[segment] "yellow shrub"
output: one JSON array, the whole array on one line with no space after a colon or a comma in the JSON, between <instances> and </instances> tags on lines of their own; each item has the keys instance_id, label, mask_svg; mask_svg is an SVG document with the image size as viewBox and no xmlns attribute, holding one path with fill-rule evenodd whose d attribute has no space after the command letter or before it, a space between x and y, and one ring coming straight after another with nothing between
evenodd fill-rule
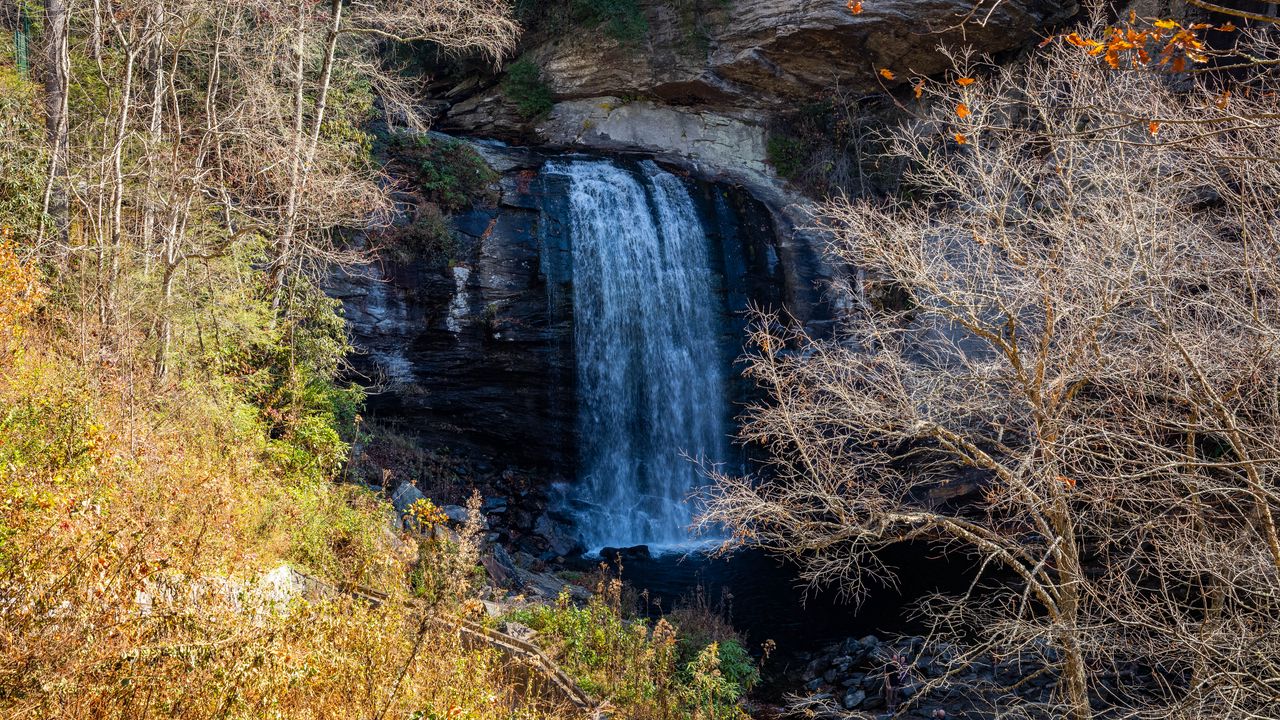
<instances>
[{"instance_id":1,"label":"yellow shrub","mask_svg":"<svg viewBox=\"0 0 1280 720\"><path fill-rule=\"evenodd\" d=\"M0 351L8 352L20 339L24 323L36 307L43 295L44 290L39 280L39 274L32 264L22 262L14 245L12 229L0 226Z\"/></svg>"},{"instance_id":2,"label":"yellow shrub","mask_svg":"<svg viewBox=\"0 0 1280 720\"><path fill-rule=\"evenodd\" d=\"M8 358L0 369L0 704L0 717L47 718L353 718L547 719L565 716L522 693L517 669L490 650L467 648L447 626L433 622L427 605L410 602L408 582L412 545L393 532L386 501L367 491L303 474L291 476L271 464L265 427L243 422L234 405L189 388L149 385L116 372L83 367L41 332L31 332L26 352ZM378 605L345 597L271 596L256 579L286 561L337 583L375 584L389 599ZM30 312L25 301L6 301L7 319ZM9 253L3 273L24 270Z\"/></svg>"}]
</instances>

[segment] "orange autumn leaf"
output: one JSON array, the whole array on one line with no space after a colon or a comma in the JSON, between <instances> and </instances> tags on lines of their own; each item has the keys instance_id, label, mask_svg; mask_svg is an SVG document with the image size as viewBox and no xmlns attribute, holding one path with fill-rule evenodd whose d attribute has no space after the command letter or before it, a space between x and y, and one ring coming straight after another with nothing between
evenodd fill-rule
<instances>
[{"instance_id":1,"label":"orange autumn leaf","mask_svg":"<svg viewBox=\"0 0 1280 720\"><path fill-rule=\"evenodd\" d=\"M893 80L896 76L894 72L887 68L882 68L879 72L880 76L887 80Z\"/></svg>"},{"instance_id":2,"label":"orange autumn leaf","mask_svg":"<svg viewBox=\"0 0 1280 720\"><path fill-rule=\"evenodd\" d=\"M859 0L849 0L847 6L851 13L855 15L861 14L863 11L863 3Z\"/></svg>"},{"instance_id":3,"label":"orange autumn leaf","mask_svg":"<svg viewBox=\"0 0 1280 720\"><path fill-rule=\"evenodd\" d=\"M1077 486L1077 481L1073 478L1066 476L1062 475L1058 475L1056 479L1066 486L1073 488Z\"/></svg>"},{"instance_id":4,"label":"orange autumn leaf","mask_svg":"<svg viewBox=\"0 0 1280 720\"><path fill-rule=\"evenodd\" d=\"M1148 122L1148 128L1149 132L1152 136L1156 136L1159 132L1161 124L1159 121L1153 121Z\"/></svg>"},{"instance_id":5,"label":"orange autumn leaf","mask_svg":"<svg viewBox=\"0 0 1280 720\"><path fill-rule=\"evenodd\" d=\"M920 99L923 93L925 80L921 79L920 78L914 86L913 92L916 99Z\"/></svg>"},{"instance_id":6,"label":"orange autumn leaf","mask_svg":"<svg viewBox=\"0 0 1280 720\"><path fill-rule=\"evenodd\" d=\"M957 84L963 87L973 84L975 81L975 79L970 77L961 77L956 80Z\"/></svg>"},{"instance_id":7,"label":"orange autumn leaf","mask_svg":"<svg viewBox=\"0 0 1280 720\"><path fill-rule=\"evenodd\" d=\"M1229 89L1223 92L1217 99L1215 102L1216 107L1220 109L1224 109L1228 106L1231 94Z\"/></svg>"},{"instance_id":8,"label":"orange autumn leaf","mask_svg":"<svg viewBox=\"0 0 1280 720\"><path fill-rule=\"evenodd\" d=\"M1093 40L1086 40L1077 33L1073 32L1065 36L1065 40L1070 44L1078 47L1087 48L1096 48L1102 44Z\"/></svg>"},{"instance_id":9,"label":"orange autumn leaf","mask_svg":"<svg viewBox=\"0 0 1280 720\"><path fill-rule=\"evenodd\" d=\"M1178 27L1178 23L1172 20L1159 20L1154 23L1155 27L1168 30L1173 29Z\"/></svg>"},{"instance_id":10,"label":"orange autumn leaf","mask_svg":"<svg viewBox=\"0 0 1280 720\"><path fill-rule=\"evenodd\" d=\"M964 103L959 103L956 107L955 112L958 118L964 119L970 116L971 112L968 106Z\"/></svg>"},{"instance_id":11,"label":"orange autumn leaf","mask_svg":"<svg viewBox=\"0 0 1280 720\"><path fill-rule=\"evenodd\" d=\"M953 137L958 145L964 145L968 143L967 137L963 134L959 133L954 133Z\"/></svg>"}]
</instances>

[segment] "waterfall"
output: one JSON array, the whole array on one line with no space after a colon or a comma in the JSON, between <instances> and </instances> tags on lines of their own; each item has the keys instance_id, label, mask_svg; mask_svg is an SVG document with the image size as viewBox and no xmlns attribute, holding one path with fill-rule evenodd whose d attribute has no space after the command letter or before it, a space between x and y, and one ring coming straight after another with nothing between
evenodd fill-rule
<instances>
[{"instance_id":1,"label":"waterfall","mask_svg":"<svg viewBox=\"0 0 1280 720\"><path fill-rule=\"evenodd\" d=\"M606 161L549 162L544 173L568 177L569 229L572 248L574 325L579 409L579 526L586 546L675 545L690 541L687 528L694 516L689 494L700 482L699 470L687 457L717 461L725 457L726 412L724 367L717 340L721 301L709 262L708 239L683 182L649 162L640 163L638 174Z\"/></svg>"}]
</instances>

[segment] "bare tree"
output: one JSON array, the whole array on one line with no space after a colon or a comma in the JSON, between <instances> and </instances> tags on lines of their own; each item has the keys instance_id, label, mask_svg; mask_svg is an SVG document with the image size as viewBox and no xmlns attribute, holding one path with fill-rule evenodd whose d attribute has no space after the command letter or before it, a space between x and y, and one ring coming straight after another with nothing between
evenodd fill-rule
<instances>
[{"instance_id":1,"label":"bare tree","mask_svg":"<svg viewBox=\"0 0 1280 720\"><path fill-rule=\"evenodd\" d=\"M289 173L281 227L276 240L277 250L269 277L271 284L279 287L282 275L294 260L294 247L300 224L300 198L306 189L316 161L340 40L344 35L355 36L353 48L369 48L368 37L392 39L398 41L423 40L430 41L449 51L480 50L497 62L513 45L519 28L509 19L509 8L505 0L454 0L427 3L398 0L379 4L355 3L348 15L343 0L331 0L321 39L321 61L309 120L303 120L308 111L304 104L310 4L298 1L294 48L292 132L289 150ZM389 91L400 86L391 73L376 73L386 98L402 113L417 119L411 103L403 101L410 93Z\"/></svg>"},{"instance_id":2,"label":"bare tree","mask_svg":"<svg viewBox=\"0 0 1280 720\"><path fill-rule=\"evenodd\" d=\"M60 36L51 29L46 77L60 86L47 93L50 151L49 208L58 232L77 231L61 243L80 261L73 263L96 311L98 336L107 356L120 355L121 343L154 342L155 374L166 375L188 260L210 260L236 252L262 252L266 286L280 319L289 319L295 292L290 278L361 259L334 241L341 231L367 229L387 216L389 185L367 151L368 135L362 129L380 102L385 111L420 128L426 124L413 99L416 80L387 62L386 44L410 40L429 40L449 52L480 52L496 62L513 47L518 31L505 0L442 0L438 2L311 3L295 0L194 2L190 0L105 0L72 6L49 0L49 13L63 13ZM92 104L91 111L68 116L67 82L85 89L79 101ZM70 77L69 54L91 60ZM57 210L63 189L71 191L69 213ZM122 292L122 286L136 283L155 292Z\"/></svg>"},{"instance_id":3,"label":"bare tree","mask_svg":"<svg viewBox=\"0 0 1280 720\"><path fill-rule=\"evenodd\" d=\"M963 597L936 598L924 608L939 638L979 638L975 651L1037 656L1056 672L1058 692L1049 713L1083 720L1105 707L1107 717L1270 717L1280 694L1280 555L1275 516L1280 502L1280 172L1272 157L1280 108L1264 74L1224 104L1222 87L1203 76L1178 93L1161 73L1113 69L1071 46L1062 44L1016 68L985 67L960 54L953 77L923 84L920 116L888 135L892 154L909 165L897 197L880 201L833 200L819 211L833 257L852 270L839 291L852 307L833 340L815 340L767 315L758 319L749 371L771 396L747 412L743 439L770 448L772 460L759 478L718 477L704 521L731 526L737 539L796 559L808 581L862 593L868 582L893 578L875 551L902 540L932 541L975 563L981 580ZM1205 119L1230 117L1230 132L1206 131Z\"/></svg>"}]
</instances>

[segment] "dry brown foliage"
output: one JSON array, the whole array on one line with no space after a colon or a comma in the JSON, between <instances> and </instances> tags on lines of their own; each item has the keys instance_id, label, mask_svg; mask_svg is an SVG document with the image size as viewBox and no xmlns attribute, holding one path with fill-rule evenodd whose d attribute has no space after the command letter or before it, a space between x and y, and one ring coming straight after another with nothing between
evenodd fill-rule
<instances>
[{"instance_id":1,"label":"dry brown foliage","mask_svg":"<svg viewBox=\"0 0 1280 720\"><path fill-rule=\"evenodd\" d=\"M154 387L116 371L81 367L58 334L29 321L29 308L0 316L0 336L25 325L21 346L0 346L0 718L141 718L448 718L456 720L562 718L576 715L528 691L529 675L492 649L467 647L444 619L471 600L481 525L477 505L455 548L437 548L448 592L429 605L411 597L409 579L418 539L396 532L387 501L319 474L279 466L266 451L267 429L220 398L194 389ZM335 592L332 586L369 586L386 596L377 603ZM283 568L283 562L322 577L331 588L320 593ZM11 279L32 277L29 266L0 259Z\"/></svg>"}]
</instances>

